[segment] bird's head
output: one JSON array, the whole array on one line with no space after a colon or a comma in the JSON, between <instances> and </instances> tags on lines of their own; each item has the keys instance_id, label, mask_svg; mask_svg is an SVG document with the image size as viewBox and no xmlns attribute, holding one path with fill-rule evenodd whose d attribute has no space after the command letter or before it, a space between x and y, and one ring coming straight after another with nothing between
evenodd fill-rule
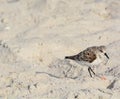
<instances>
[{"instance_id":1,"label":"bird's head","mask_svg":"<svg viewBox=\"0 0 120 99\"><path fill-rule=\"evenodd\" d=\"M104 54L109 60L109 57L106 52L106 47L104 46L99 46L98 49L101 54Z\"/></svg>"}]
</instances>

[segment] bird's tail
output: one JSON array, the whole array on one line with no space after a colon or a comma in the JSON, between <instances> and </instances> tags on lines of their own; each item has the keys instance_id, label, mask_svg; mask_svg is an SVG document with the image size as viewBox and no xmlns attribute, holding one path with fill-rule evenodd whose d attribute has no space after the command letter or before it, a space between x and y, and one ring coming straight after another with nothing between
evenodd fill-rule
<instances>
[{"instance_id":1,"label":"bird's tail","mask_svg":"<svg viewBox=\"0 0 120 99\"><path fill-rule=\"evenodd\" d=\"M66 59L76 60L77 58L77 56L75 55L73 56L65 56L65 60Z\"/></svg>"}]
</instances>

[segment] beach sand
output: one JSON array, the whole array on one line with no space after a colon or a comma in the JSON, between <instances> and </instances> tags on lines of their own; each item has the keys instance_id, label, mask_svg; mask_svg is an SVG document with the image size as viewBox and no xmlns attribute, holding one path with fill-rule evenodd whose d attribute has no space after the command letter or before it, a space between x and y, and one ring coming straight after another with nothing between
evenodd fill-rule
<instances>
[{"instance_id":1,"label":"beach sand","mask_svg":"<svg viewBox=\"0 0 120 99\"><path fill-rule=\"evenodd\" d=\"M120 12L119 14L120 0L0 0L0 99L119 99L120 95L120 60ZM63 59L65 56L72 55L76 54L88 47L93 46L98 46L100 45L105 45L107 48L107 52L110 58L107 64L99 67L96 71L98 74L102 75L107 79L101 79L97 77L92 78L90 77L86 67L78 64L73 61Z\"/></svg>"}]
</instances>

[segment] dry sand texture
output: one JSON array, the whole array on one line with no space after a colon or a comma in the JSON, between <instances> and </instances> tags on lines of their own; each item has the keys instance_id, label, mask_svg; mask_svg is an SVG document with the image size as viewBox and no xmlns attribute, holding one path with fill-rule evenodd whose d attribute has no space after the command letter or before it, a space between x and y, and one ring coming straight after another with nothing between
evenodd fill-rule
<instances>
[{"instance_id":1,"label":"dry sand texture","mask_svg":"<svg viewBox=\"0 0 120 99\"><path fill-rule=\"evenodd\" d=\"M0 99L120 99L120 0L0 0ZM100 68L95 70L100 72L99 74L103 75L108 79L102 80L98 78L90 78L86 67L79 65L72 61L68 61L64 60L64 56L68 55L72 55L77 53L90 46L94 46L95 45L106 45L107 49L110 59L108 63L104 66L98 67Z\"/></svg>"}]
</instances>

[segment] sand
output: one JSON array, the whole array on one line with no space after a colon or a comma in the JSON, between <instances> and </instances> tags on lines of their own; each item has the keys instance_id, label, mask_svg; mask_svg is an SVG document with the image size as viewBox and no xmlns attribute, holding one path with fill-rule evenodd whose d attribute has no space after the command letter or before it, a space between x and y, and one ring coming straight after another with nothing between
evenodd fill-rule
<instances>
[{"instance_id":1,"label":"sand","mask_svg":"<svg viewBox=\"0 0 120 99\"><path fill-rule=\"evenodd\" d=\"M120 0L0 0L0 99L119 99L120 95L120 59L120 12L119 14ZM107 52L110 58L110 59L106 65L102 65L95 70L99 75L103 75L106 79L100 79L99 77L95 77L91 78L88 73L87 67L80 65L72 61L66 60L63 58L68 55L73 55L78 53L88 47L93 46L98 46L101 45L105 45L107 48Z\"/></svg>"}]
</instances>

